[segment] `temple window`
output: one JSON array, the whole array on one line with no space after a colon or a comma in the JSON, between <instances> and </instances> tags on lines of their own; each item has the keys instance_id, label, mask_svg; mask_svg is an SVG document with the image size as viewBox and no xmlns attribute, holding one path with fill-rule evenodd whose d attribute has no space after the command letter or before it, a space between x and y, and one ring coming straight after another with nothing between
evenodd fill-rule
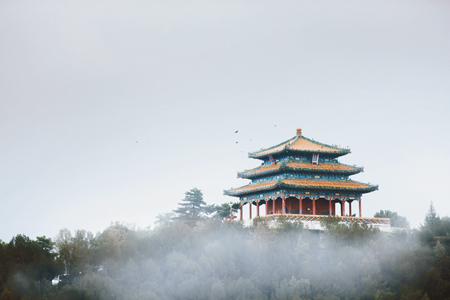
<instances>
[{"instance_id":1,"label":"temple window","mask_svg":"<svg viewBox=\"0 0 450 300\"><path fill-rule=\"evenodd\" d=\"M319 154L313 154L312 159L312 163L314 164L318 164L319 160Z\"/></svg>"}]
</instances>

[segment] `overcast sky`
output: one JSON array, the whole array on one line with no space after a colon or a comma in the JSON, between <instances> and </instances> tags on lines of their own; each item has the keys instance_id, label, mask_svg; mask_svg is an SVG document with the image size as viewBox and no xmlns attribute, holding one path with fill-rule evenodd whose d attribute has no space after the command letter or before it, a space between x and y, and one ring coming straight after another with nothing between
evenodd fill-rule
<instances>
[{"instance_id":1,"label":"overcast sky","mask_svg":"<svg viewBox=\"0 0 450 300\"><path fill-rule=\"evenodd\" d=\"M156 215L174 210L187 191L195 187L203 190L205 202L218 204L236 200L223 194L224 189L246 185L248 180L236 178L237 172L256 167L261 162L247 157L247 153L271 146L293 137L297 128L303 128L303 135L321 142L349 147L352 152L339 161L365 167L364 173L353 175L352 179L379 185L379 190L363 196L363 216L370 216L382 209L389 209L407 217L414 228L421 224L432 200L440 216L450 215L450 135L450 4L446 1L80 1L5 1L0 2L0 239L7 242L16 234L55 236L60 229L85 229L95 233L104 229L113 221L127 222L142 228L151 225Z\"/></svg>"}]
</instances>

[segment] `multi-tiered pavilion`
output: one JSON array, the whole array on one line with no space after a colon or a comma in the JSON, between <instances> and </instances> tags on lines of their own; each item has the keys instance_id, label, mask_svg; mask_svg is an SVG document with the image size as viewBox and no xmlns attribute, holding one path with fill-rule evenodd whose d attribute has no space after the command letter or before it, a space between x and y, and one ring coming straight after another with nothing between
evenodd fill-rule
<instances>
[{"instance_id":1,"label":"multi-tiered pavilion","mask_svg":"<svg viewBox=\"0 0 450 300\"><path fill-rule=\"evenodd\" d=\"M273 219L282 214L290 220L317 221L330 215L341 217L342 221L377 224L389 224L389 219L369 218L362 217L361 198L362 194L377 190L378 186L350 180L349 176L362 172L364 168L339 163L337 158L350 153L350 150L317 142L307 138L302 135L301 129L297 129L296 136L278 145L249 154L249 157L262 160L261 166L239 173L237 177L250 179L251 183L242 187L225 191L226 195L239 197L241 203L240 218L243 219L243 206L248 204L256 206L256 215L260 217L260 206L265 205L265 217ZM359 205L359 217L353 214L351 203L356 201ZM252 209L250 205L249 213L249 219L252 219ZM336 212L335 206L339 207L341 212ZM346 211L346 205L348 209L348 215Z\"/></svg>"}]
</instances>

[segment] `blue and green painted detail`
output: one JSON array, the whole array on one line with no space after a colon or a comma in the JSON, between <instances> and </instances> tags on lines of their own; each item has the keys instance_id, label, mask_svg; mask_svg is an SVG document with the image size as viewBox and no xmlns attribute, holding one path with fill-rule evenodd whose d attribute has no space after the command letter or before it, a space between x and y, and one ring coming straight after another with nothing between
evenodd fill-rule
<instances>
[{"instance_id":1,"label":"blue and green painted detail","mask_svg":"<svg viewBox=\"0 0 450 300\"><path fill-rule=\"evenodd\" d=\"M332 216L340 219L340 222L349 223L367 224L390 225L390 219L384 218L364 218L345 216L346 217L338 216ZM322 219L327 218L330 216L298 215L287 214L283 216L285 216L287 221L319 221ZM280 215L278 214L272 215L263 216L261 217L270 221L277 220Z\"/></svg>"}]
</instances>

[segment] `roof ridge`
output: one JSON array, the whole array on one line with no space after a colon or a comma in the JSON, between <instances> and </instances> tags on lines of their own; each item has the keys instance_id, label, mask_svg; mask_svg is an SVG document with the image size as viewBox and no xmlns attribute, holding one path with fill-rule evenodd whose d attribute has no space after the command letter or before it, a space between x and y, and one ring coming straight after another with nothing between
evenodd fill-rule
<instances>
[{"instance_id":1,"label":"roof ridge","mask_svg":"<svg viewBox=\"0 0 450 300\"><path fill-rule=\"evenodd\" d=\"M256 158L261 159L261 158L280 153L282 153L285 151L303 152L310 153L326 153L330 154L334 156L341 156L347 154L351 152L349 148L341 148L337 146L323 143L310 139L302 135L297 135L292 138L287 140L283 142L268 148L261 148L260 150L248 153L249 158ZM299 143L301 145L305 143L311 145L311 150L307 147L303 149L301 148L297 149Z\"/></svg>"},{"instance_id":2,"label":"roof ridge","mask_svg":"<svg viewBox=\"0 0 450 300\"><path fill-rule=\"evenodd\" d=\"M296 140L297 137L292 137L294 138L291 138L287 140L276 145L272 146L268 148L262 148L259 150L251 152L249 152L249 155L258 153L259 152L268 151L274 148L282 146L282 145L287 143L293 140Z\"/></svg>"},{"instance_id":3,"label":"roof ridge","mask_svg":"<svg viewBox=\"0 0 450 300\"><path fill-rule=\"evenodd\" d=\"M323 146L339 150L343 150L345 151L350 149L348 148L341 148L336 146L323 143L316 141L312 139L306 137L302 135L303 136L298 136L296 137L300 137L308 141L320 146Z\"/></svg>"}]
</instances>

